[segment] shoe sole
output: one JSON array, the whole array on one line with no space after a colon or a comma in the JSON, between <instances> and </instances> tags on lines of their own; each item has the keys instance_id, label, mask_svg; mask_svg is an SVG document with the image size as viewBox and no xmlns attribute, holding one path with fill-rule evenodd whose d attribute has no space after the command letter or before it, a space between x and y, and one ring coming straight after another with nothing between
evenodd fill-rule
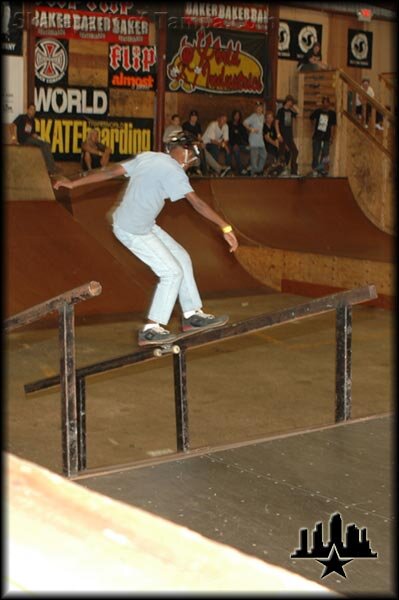
<instances>
[{"instance_id":1,"label":"shoe sole","mask_svg":"<svg viewBox=\"0 0 399 600\"><path fill-rule=\"evenodd\" d=\"M182 326L182 330L184 333L196 331L203 331L223 326L228 322L229 318L230 317L225 317L222 322L219 322L215 324L209 324L204 326L198 327Z\"/></svg>"},{"instance_id":2,"label":"shoe sole","mask_svg":"<svg viewBox=\"0 0 399 600\"><path fill-rule=\"evenodd\" d=\"M138 341L138 345L139 347L150 346L160 346L164 345L171 344L177 340L179 336L173 337L175 338L164 340L166 339L154 341L156 340L148 341Z\"/></svg>"}]
</instances>

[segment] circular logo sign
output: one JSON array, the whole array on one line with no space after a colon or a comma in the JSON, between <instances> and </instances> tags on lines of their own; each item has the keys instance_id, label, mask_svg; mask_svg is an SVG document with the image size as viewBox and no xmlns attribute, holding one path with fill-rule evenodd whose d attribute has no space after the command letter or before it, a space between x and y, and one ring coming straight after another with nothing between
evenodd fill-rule
<instances>
[{"instance_id":1,"label":"circular logo sign","mask_svg":"<svg viewBox=\"0 0 399 600\"><path fill-rule=\"evenodd\" d=\"M37 78L46 83L52 84L61 80L65 75L68 63L68 57L66 49L62 43L55 39L45 38L37 41L35 49L35 73Z\"/></svg>"},{"instance_id":2,"label":"circular logo sign","mask_svg":"<svg viewBox=\"0 0 399 600\"><path fill-rule=\"evenodd\" d=\"M318 41L317 31L315 27L310 25L307 25L300 30L298 36L298 44L301 51L305 53L309 51L313 46L316 41Z\"/></svg>"},{"instance_id":3,"label":"circular logo sign","mask_svg":"<svg viewBox=\"0 0 399 600\"><path fill-rule=\"evenodd\" d=\"M279 39L278 48L279 52L285 51L289 50L290 40L290 30L287 22L280 22L279 25Z\"/></svg>"},{"instance_id":4,"label":"circular logo sign","mask_svg":"<svg viewBox=\"0 0 399 600\"><path fill-rule=\"evenodd\" d=\"M367 58L368 53L369 49L368 44L368 40L366 35L362 33L358 33L351 39L351 50L354 57L358 60L363 60Z\"/></svg>"}]
</instances>

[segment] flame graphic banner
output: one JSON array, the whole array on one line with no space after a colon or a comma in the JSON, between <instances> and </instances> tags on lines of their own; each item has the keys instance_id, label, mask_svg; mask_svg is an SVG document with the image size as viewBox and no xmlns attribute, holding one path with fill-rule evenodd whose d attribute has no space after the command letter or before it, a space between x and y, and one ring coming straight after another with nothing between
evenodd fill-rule
<instances>
[{"instance_id":1,"label":"flame graphic banner","mask_svg":"<svg viewBox=\"0 0 399 600\"><path fill-rule=\"evenodd\" d=\"M267 40L266 35L201 28L195 31L180 30L170 31L168 43L167 63L168 90L173 91L209 93L246 95L262 95L267 94Z\"/></svg>"}]
</instances>

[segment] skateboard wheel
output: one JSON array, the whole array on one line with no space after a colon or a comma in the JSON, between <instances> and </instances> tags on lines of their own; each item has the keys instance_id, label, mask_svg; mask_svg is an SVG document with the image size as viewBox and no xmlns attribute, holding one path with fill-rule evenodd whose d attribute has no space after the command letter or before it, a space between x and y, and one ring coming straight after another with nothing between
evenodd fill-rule
<instances>
[{"instance_id":1,"label":"skateboard wheel","mask_svg":"<svg viewBox=\"0 0 399 600\"><path fill-rule=\"evenodd\" d=\"M156 349L155 349L153 353L155 357L161 357L162 355L162 350L158 348Z\"/></svg>"},{"instance_id":2,"label":"skateboard wheel","mask_svg":"<svg viewBox=\"0 0 399 600\"><path fill-rule=\"evenodd\" d=\"M177 345L173 345L172 348L172 352L175 354L179 354L180 352L180 347Z\"/></svg>"}]
</instances>

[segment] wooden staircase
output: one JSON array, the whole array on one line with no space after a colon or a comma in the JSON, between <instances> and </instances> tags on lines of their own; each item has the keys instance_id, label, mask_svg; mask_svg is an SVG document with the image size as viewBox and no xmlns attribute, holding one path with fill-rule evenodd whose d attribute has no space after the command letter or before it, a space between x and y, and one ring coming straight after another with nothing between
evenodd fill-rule
<instances>
[{"instance_id":1,"label":"wooden staircase","mask_svg":"<svg viewBox=\"0 0 399 600\"><path fill-rule=\"evenodd\" d=\"M368 218L378 227L388 233L393 233L395 228L394 219L394 185L396 122L394 114L387 106L368 95L363 88L342 70L323 70L314 72L299 74L298 93L298 106L300 110L297 133L299 153L299 171L305 174L311 170L313 124L309 118L312 111L321 106L322 96L329 96L332 108L337 112L337 124L335 140L330 151L330 175L337 177L348 177L352 190L359 205ZM363 103L363 118L359 119L355 112L357 94ZM376 128L377 114L382 116L382 130ZM369 113L368 124L365 119L367 104ZM392 77L386 86L393 86Z\"/></svg>"}]
</instances>

